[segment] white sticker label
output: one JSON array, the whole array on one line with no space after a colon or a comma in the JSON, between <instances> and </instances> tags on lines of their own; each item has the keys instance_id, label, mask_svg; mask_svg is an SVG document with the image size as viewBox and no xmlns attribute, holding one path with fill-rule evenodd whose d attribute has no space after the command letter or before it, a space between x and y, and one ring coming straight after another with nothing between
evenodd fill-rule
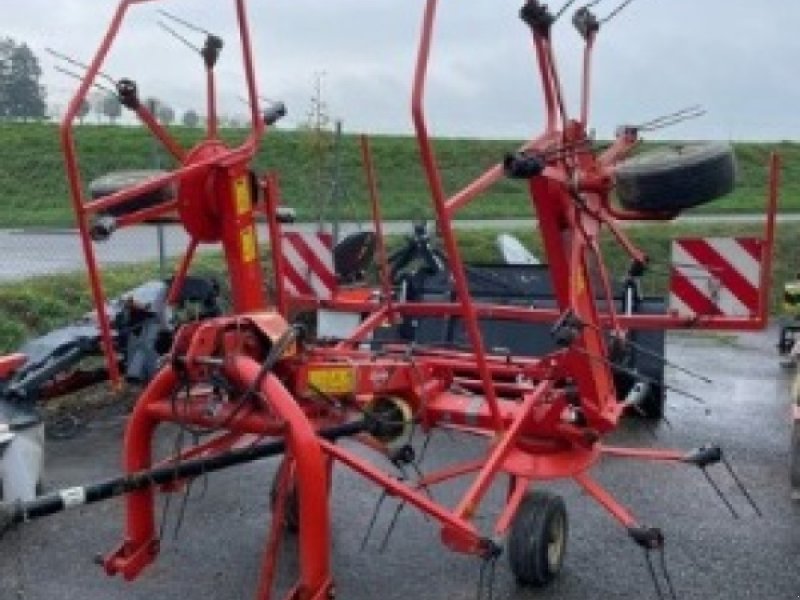
<instances>
[{"instance_id":1,"label":"white sticker label","mask_svg":"<svg viewBox=\"0 0 800 600\"><path fill-rule=\"evenodd\" d=\"M75 487L73 488L65 489L59 493L59 494L66 509L85 504L86 500L86 495L84 487Z\"/></svg>"}]
</instances>

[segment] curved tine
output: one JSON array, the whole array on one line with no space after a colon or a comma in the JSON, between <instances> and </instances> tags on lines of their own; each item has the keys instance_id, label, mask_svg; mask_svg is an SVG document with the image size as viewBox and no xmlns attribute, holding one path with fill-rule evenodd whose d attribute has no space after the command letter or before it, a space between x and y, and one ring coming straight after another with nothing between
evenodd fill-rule
<instances>
[{"instance_id":1,"label":"curved tine","mask_svg":"<svg viewBox=\"0 0 800 600\"><path fill-rule=\"evenodd\" d=\"M44 50L52 56L56 58L88 71L88 65L69 56L48 47ZM116 87L117 83L115 79L103 72L98 70L98 74Z\"/></svg>"},{"instance_id":2,"label":"curved tine","mask_svg":"<svg viewBox=\"0 0 800 600\"><path fill-rule=\"evenodd\" d=\"M161 20L160 19L157 23L159 27L160 27L168 33L173 37L195 52L200 53L201 49L197 46L192 43L186 38L178 33Z\"/></svg>"},{"instance_id":3,"label":"curved tine","mask_svg":"<svg viewBox=\"0 0 800 600\"><path fill-rule=\"evenodd\" d=\"M157 12L179 24L187 28L196 32L201 33L207 36L212 36L213 34L207 30L171 13L167 11L159 8Z\"/></svg>"}]
</instances>

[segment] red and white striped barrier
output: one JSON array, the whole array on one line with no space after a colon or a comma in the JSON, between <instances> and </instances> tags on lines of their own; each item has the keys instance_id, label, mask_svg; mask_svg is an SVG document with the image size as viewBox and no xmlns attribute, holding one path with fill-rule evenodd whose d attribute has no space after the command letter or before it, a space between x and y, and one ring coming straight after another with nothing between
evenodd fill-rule
<instances>
[{"instance_id":1,"label":"red and white striped barrier","mask_svg":"<svg viewBox=\"0 0 800 600\"><path fill-rule=\"evenodd\" d=\"M681 316L707 316L750 317L758 314L760 298L760 284L765 242L757 238L686 238L673 240L669 306L671 310Z\"/></svg>"},{"instance_id":2,"label":"red and white striped barrier","mask_svg":"<svg viewBox=\"0 0 800 600\"><path fill-rule=\"evenodd\" d=\"M334 269L332 247L332 235L328 233L317 233L283 232L281 238L281 246L284 276L283 280L286 292L291 296L313 296L321 300L330 300L337 287L337 281Z\"/></svg>"}]
</instances>

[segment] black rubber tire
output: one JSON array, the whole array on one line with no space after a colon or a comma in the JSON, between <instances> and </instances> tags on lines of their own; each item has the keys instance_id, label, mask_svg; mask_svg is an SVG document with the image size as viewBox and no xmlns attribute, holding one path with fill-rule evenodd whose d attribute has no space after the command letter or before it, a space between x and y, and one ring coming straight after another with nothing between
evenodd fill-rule
<instances>
[{"instance_id":1,"label":"black rubber tire","mask_svg":"<svg viewBox=\"0 0 800 600\"><path fill-rule=\"evenodd\" d=\"M539 587L549 584L558 574L563 566L568 534L568 522L565 504L560 496L545 491L538 490L527 494L520 505L512 523L508 543L509 567L520 585Z\"/></svg>"},{"instance_id":2,"label":"black rubber tire","mask_svg":"<svg viewBox=\"0 0 800 600\"><path fill-rule=\"evenodd\" d=\"M728 194L734 189L736 176L736 164L732 146L727 143L699 143L656 150L633 157L619 164L615 170L616 193L621 205L628 210L644 212L671 213L707 203Z\"/></svg>"},{"instance_id":3,"label":"black rubber tire","mask_svg":"<svg viewBox=\"0 0 800 600\"><path fill-rule=\"evenodd\" d=\"M145 182L167 172L159 170L127 170L111 172L89 183L89 193L93 199L98 199ZM174 188L170 184L147 193L141 194L122 204L109 209L106 213L115 217L119 217L166 202L174 198Z\"/></svg>"},{"instance_id":4,"label":"black rubber tire","mask_svg":"<svg viewBox=\"0 0 800 600\"><path fill-rule=\"evenodd\" d=\"M299 510L299 499L296 486L293 481L287 493L284 514L284 524L286 531L295 534L299 532L300 523ZM270 510L274 512L278 492L277 488L278 478L277 473L273 478L270 490Z\"/></svg>"}]
</instances>

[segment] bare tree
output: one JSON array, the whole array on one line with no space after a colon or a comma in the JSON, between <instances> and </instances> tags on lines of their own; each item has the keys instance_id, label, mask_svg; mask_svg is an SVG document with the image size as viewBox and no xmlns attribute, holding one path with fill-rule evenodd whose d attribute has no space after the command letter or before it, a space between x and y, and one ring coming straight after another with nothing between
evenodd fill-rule
<instances>
[{"instance_id":1,"label":"bare tree","mask_svg":"<svg viewBox=\"0 0 800 600\"><path fill-rule=\"evenodd\" d=\"M159 121L164 125L169 125L173 123L175 119L175 113L172 107L165 103L161 102L158 107L157 114Z\"/></svg>"},{"instance_id":2,"label":"bare tree","mask_svg":"<svg viewBox=\"0 0 800 600\"><path fill-rule=\"evenodd\" d=\"M77 115L80 123L82 125L85 118L89 113L91 109L91 105L87 99L83 99L79 107Z\"/></svg>"},{"instance_id":3,"label":"bare tree","mask_svg":"<svg viewBox=\"0 0 800 600\"><path fill-rule=\"evenodd\" d=\"M109 123L113 125L115 124L117 119L121 116L122 112L121 104L116 94L109 93L109 94L105 96L103 103L103 114L109 119Z\"/></svg>"},{"instance_id":4,"label":"bare tree","mask_svg":"<svg viewBox=\"0 0 800 600\"><path fill-rule=\"evenodd\" d=\"M200 119L198 113L194 110L191 109L186 111L183 115L182 120L183 125L190 128L196 128L199 124Z\"/></svg>"},{"instance_id":5,"label":"bare tree","mask_svg":"<svg viewBox=\"0 0 800 600\"><path fill-rule=\"evenodd\" d=\"M144 100L144 105L149 112L157 119L158 117L158 113L161 103L161 101L154 97L149 97Z\"/></svg>"},{"instance_id":6,"label":"bare tree","mask_svg":"<svg viewBox=\"0 0 800 600\"><path fill-rule=\"evenodd\" d=\"M102 119L105 114L104 109L106 94L100 91L93 91L89 96L88 100L90 107L96 118L97 123L101 123Z\"/></svg>"}]
</instances>

